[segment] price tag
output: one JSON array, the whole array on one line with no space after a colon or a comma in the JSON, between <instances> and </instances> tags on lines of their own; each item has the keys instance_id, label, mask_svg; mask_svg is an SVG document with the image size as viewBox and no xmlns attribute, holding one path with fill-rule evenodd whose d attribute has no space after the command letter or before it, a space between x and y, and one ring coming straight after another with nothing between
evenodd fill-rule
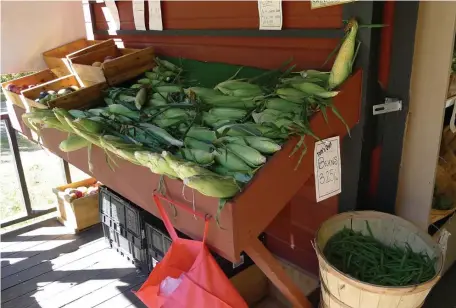
<instances>
[{"instance_id":1,"label":"price tag","mask_svg":"<svg viewBox=\"0 0 456 308\"><path fill-rule=\"evenodd\" d=\"M282 12L282 0L258 0L259 22L259 30L281 30L282 28L283 15Z\"/></svg>"},{"instance_id":2,"label":"price tag","mask_svg":"<svg viewBox=\"0 0 456 308\"><path fill-rule=\"evenodd\" d=\"M341 175L340 152L340 138L337 136L320 141L315 143L314 158L315 179L316 189L316 197L317 203L340 193L341 191Z\"/></svg>"},{"instance_id":3,"label":"price tag","mask_svg":"<svg viewBox=\"0 0 456 308\"><path fill-rule=\"evenodd\" d=\"M162 17L161 8L161 4L160 0L148 0L149 20L149 30L155 30L162 31L163 29Z\"/></svg>"},{"instance_id":4,"label":"price tag","mask_svg":"<svg viewBox=\"0 0 456 308\"><path fill-rule=\"evenodd\" d=\"M342 4L357 1L355 0L311 0L311 9L316 9L331 6L338 5Z\"/></svg>"},{"instance_id":5,"label":"price tag","mask_svg":"<svg viewBox=\"0 0 456 308\"><path fill-rule=\"evenodd\" d=\"M146 30L145 24L145 20L144 1L142 0L133 0L132 3L133 9L133 13L135 28L137 30Z\"/></svg>"}]
</instances>

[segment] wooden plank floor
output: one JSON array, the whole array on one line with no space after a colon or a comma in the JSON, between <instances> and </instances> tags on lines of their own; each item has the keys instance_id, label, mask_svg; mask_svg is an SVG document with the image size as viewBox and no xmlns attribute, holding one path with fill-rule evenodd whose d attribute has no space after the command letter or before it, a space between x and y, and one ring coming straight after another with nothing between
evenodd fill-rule
<instances>
[{"instance_id":1,"label":"wooden plank floor","mask_svg":"<svg viewBox=\"0 0 456 308\"><path fill-rule=\"evenodd\" d=\"M71 308L88 307L107 308L132 308L137 307L146 308L131 291L138 289L147 277L136 269L130 262L111 249L104 240L100 224L76 235L73 234L55 220L48 220L22 230L1 236L1 308L57 308L62 307Z\"/></svg>"}]
</instances>

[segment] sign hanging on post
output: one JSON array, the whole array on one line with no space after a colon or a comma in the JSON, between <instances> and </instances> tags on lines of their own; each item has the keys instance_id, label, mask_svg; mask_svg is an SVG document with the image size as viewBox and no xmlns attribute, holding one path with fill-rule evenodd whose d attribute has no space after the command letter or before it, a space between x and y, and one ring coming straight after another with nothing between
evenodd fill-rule
<instances>
[{"instance_id":1,"label":"sign hanging on post","mask_svg":"<svg viewBox=\"0 0 456 308\"><path fill-rule=\"evenodd\" d=\"M259 22L259 30L281 30L282 28L283 17L282 10L282 0L258 0Z\"/></svg>"},{"instance_id":2,"label":"sign hanging on post","mask_svg":"<svg viewBox=\"0 0 456 308\"><path fill-rule=\"evenodd\" d=\"M315 143L314 156L314 167L316 194L316 198L317 202L324 200L340 193L341 193L341 163L340 156L340 138L337 136L320 141Z\"/></svg>"},{"instance_id":3,"label":"sign hanging on post","mask_svg":"<svg viewBox=\"0 0 456 308\"><path fill-rule=\"evenodd\" d=\"M110 31L115 31L120 30L120 22L119 13L116 4L114 0L105 0L104 2L108 10L108 12L103 12L108 23L108 27Z\"/></svg>"},{"instance_id":4,"label":"sign hanging on post","mask_svg":"<svg viewBox=\"0 0 456 308\"><path fill-rule=\"evenodd\" d=\"M160 0L148 0L149 21L149 30L155 30L162 31L163 29L162 17L161 8L161 4Z\"/></svg>"},{"instance_id":5,"label":"sign hanging on post","mask_svg":"<svg viewBox=\"0 0 456 308\"><path fill-rule=\"evenodd\" d=\"M133 0L132 3L133 9L133 13L135 28L137 30L142 30L142 31L146 30L145 24L145 20L144 1L142 0Z\"/></svg>"}]
</instances>

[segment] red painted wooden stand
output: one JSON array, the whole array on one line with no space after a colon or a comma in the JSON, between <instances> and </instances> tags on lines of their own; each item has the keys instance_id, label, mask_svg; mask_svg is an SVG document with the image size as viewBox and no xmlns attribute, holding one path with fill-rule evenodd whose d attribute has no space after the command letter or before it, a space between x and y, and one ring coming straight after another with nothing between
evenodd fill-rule
<instances>
[{"instance_id":1,"label":"red painted wooden stand","mask_svg":"<svg viewBox=\"0 0 456 308\"><path fill-rule=\"evenodd\" d=\"M287 142L282 150L274 155L264 167L260 169L254 178L245 189L223 208L220 217L220 227L214 222L210 224L207 242L209 247L232 262L238 261L241 252L245 251L272 282L288 299L296 307L311 307L310 303L286 274L273 256L258 239L260 235L302 186L313 174L314 139L306 138L307 152L297 170L295 170L300 151L293 156L289 157L299 138L293 138ZM108 167L103 150L93 146L91 159L93 167L92 173L88 170L87 151L83 150L67 153L61 152L58 147L59 143L66 138L66 134L53 129L43 129L42 134L42 144L48 149L85 172L91 174L103 183L154 215L160 217L152 198L152 191L158 187L160 177L141 166L137 166L120 159L116 160L118 167L113 171ZM339 95L335 97L334 104L351 129L358 122L361 102L362 72L358 71L344 84ZM218 208L218 199L207 197L183 186L182 181L166 178L165 183L167 196L200 212L215 216ZM167 209L175 227L193 238L202 238L204 220L193 215L188 211L170 205ZM346 128L342 122L328 110L329 126L319 112L311 120L311 130L322 139L338 135L342 137L347 134ZM25 111L16 106L9 106L13 126L31 139L30 131L20 121L20 115Z\"/></svg>"}]
</instances>

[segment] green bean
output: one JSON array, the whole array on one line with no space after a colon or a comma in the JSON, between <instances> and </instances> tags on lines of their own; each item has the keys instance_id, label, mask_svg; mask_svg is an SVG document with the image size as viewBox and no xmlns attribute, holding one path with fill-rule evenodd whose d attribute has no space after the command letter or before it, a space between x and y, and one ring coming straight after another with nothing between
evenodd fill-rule
<instances>
[{"instance_id":1,"label":"green bean","mask_svg":"<svg viewBox=\"0 0 456 308\"><path fill-rule=\"evenodd\" d=\"M362 232L353 230L345 227L340 231L332 236L325 246L324 253L330 263L343 272L359 280L379 285L392 286L400 286L421 283L431 279L435 274L435 258L430 258L426 252L414 252L408 243L405 243L404 248L399 247L396 245L388 246L375 239L372 230L366 221L366 227L369 234L364 236Z\"/></svg>"}]
</instances>

